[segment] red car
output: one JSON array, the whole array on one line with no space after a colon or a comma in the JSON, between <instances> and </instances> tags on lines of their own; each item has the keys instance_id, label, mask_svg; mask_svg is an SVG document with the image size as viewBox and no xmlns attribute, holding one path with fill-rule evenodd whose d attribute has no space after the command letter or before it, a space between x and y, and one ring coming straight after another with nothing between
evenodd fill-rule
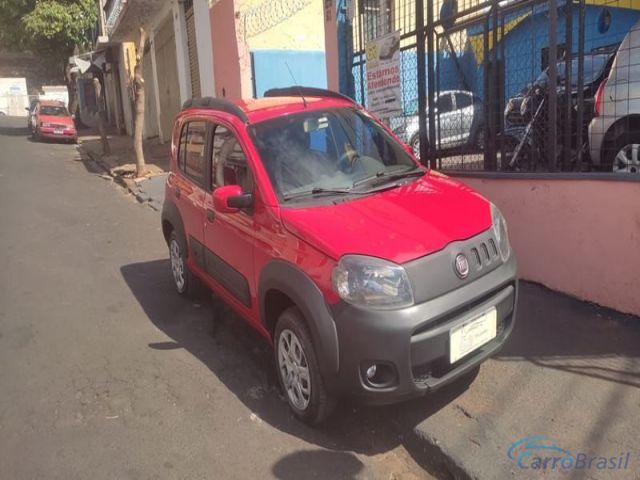
<instances>
[{"instance_id":1,"label":"red car","mask_svg":"<svg viewBox=\"0 0 640 480\"><path fill-rule=\"evenodd\" d=\"M173 279L178 293L188 295L203 283L272 343L279 380L293 413L311 424L327 418L338 398L355 395L371 403L390 403L429 393L472 371L506 341L514 325L517 294L516 262L508 241L506 223L496 207L468 187L420 165L406 145L401 144L385 126L346 96L325 90L297 87L269 91L264 99L236 102L210 98L188 100L177 118L173 132L171 161L162 216L162 229L169 248Z\"/></svg>"},{"instance_id":2,"label":"red car","mask_svg":"<svg viewBox=\"0 0 640 480\"><path fill-rule=\"evenodd\" d=\"M38 102L35 108L31 129L33 139L39 141L42 139L54 139L65 140L76 143L78 136L74 121L63 102L42 100Z\"/></svg>"}]
</instances>

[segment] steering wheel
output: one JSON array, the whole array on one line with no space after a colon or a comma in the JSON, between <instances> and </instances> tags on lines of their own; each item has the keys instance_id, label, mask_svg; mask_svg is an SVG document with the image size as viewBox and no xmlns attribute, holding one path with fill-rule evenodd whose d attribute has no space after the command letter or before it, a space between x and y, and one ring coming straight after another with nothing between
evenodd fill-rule
<instances>
[{"instance_id":1,"label":"steering wheel","mask_svg":"<svg viewBox=\"0 0 640 480\"><path fill-rule=\"evenodd\" d=\"M338 161L337 165L340 170L344 173L354 173L355 169L360 163L361 156L357 152L353 151L347 151L341 155Z\"/></svg>"}]
</instances>

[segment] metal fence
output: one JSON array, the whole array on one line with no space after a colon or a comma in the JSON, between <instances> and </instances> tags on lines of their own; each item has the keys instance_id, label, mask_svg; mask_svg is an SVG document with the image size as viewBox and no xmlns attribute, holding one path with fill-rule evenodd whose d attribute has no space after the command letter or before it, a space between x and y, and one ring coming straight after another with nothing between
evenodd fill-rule
<instances>
[{"instance_id":1,"label":"metal fence","mask_svg":"<svg viewBox=\"0 0 640 480\"><path fill-rule=\"evenodd\" d=\"M640 171L640 23L640 4L632 0L547 1L533 0L354 0L352 23L353 62L350 66L352 94L358 102L368 105L366 50L368 43L390 32L400 32L401 113L383 119L398 136L411 145L423 161L438 169L502 171Z\"/></svg>"}]
</instances>

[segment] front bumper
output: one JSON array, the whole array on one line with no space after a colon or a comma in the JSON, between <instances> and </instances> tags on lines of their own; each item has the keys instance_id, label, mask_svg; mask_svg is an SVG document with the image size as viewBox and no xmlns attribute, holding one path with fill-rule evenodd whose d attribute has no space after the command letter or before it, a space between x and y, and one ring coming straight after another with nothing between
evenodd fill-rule
<instances>
[{"instance_id":1,"label":"front bumper","mask_svg":"<svg viewBox=\"0 0 640 480\"><path fill-rule=\"evenodd\" d=\"M487 273L460 287L424 302L405 309L392 311L379 311L364 309L341 302L332 309L338 336L339 348L339 374L327 384L336 394L359 397L367 403L384 404L420 396L444 386L470 371L495 352L505 343L513 328L515 319L518 288L516 274L516 262L513 253L508 260ZM449 336L451 329L479 316L494 306L497 311L497 326L496 337L453 364L449 364ZM393 372L390 381L382 385L373 385L366 378L366 369L373 363L384 366L385 371Z\"/></svg>"},{"instance_id":2,"label":"front bumper","mask_svg":"<svg viewBox=\"0 0 640 480\"><path fill-rule=\"evenodd\" d=\"M47 128L41 127L38 132L41 138L54 139L58 139L73 140L77 139L77 131L72 129L61 129L61 133L56 133L55 129L51 128Z\"/></svg>"}]
</instances>

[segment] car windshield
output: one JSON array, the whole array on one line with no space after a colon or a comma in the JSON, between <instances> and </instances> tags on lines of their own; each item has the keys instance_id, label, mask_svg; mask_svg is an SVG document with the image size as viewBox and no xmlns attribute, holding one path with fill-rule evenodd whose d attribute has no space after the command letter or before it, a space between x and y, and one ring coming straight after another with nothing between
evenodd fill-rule
<instances>
[{"instance_id":1,"label":"car windshield","mask_svg":"<svg viewBox=\"0 0 640 480\"><path fill-rule=\"evenodd\" d=\"M598 55L587 55L584 59L584 85L588 85L594 82L601 74L610 56L603 54ZM578 59L573 59L571 65L571 80L572 86L577 86L578 80ZM565 62L557 62L557 68L558 84L565 84ZM546 85L549 80L548 73L548 68L539 75L535 83L539 85Z\"/></svg>"},{"instance_id":2,"label":"car windshield","mask_svg":"<svg viewBox=\"0 0 640 480\"><path fill-rule=\"evenodd\" d=\"M366 113L352 108L311 111L277 118L257 124L252 129L257 148L279 198L285 200L307 192L311 193L342 190L347 192L371 178L381 178L416 169L417 165L401 145L394 140L383 128Z\"/></svg>"},{"instance_id":3,"label":"car windshield","mask_svg":"<svg viewBox=\"0 0 640 480\"><path fill-rule=\"evenodd\" d=\"M66 108L61 106L41 106L40 113L42 115L52 116L56 116L60 117L69 116Z\"/></svg>"}]
</instances>

